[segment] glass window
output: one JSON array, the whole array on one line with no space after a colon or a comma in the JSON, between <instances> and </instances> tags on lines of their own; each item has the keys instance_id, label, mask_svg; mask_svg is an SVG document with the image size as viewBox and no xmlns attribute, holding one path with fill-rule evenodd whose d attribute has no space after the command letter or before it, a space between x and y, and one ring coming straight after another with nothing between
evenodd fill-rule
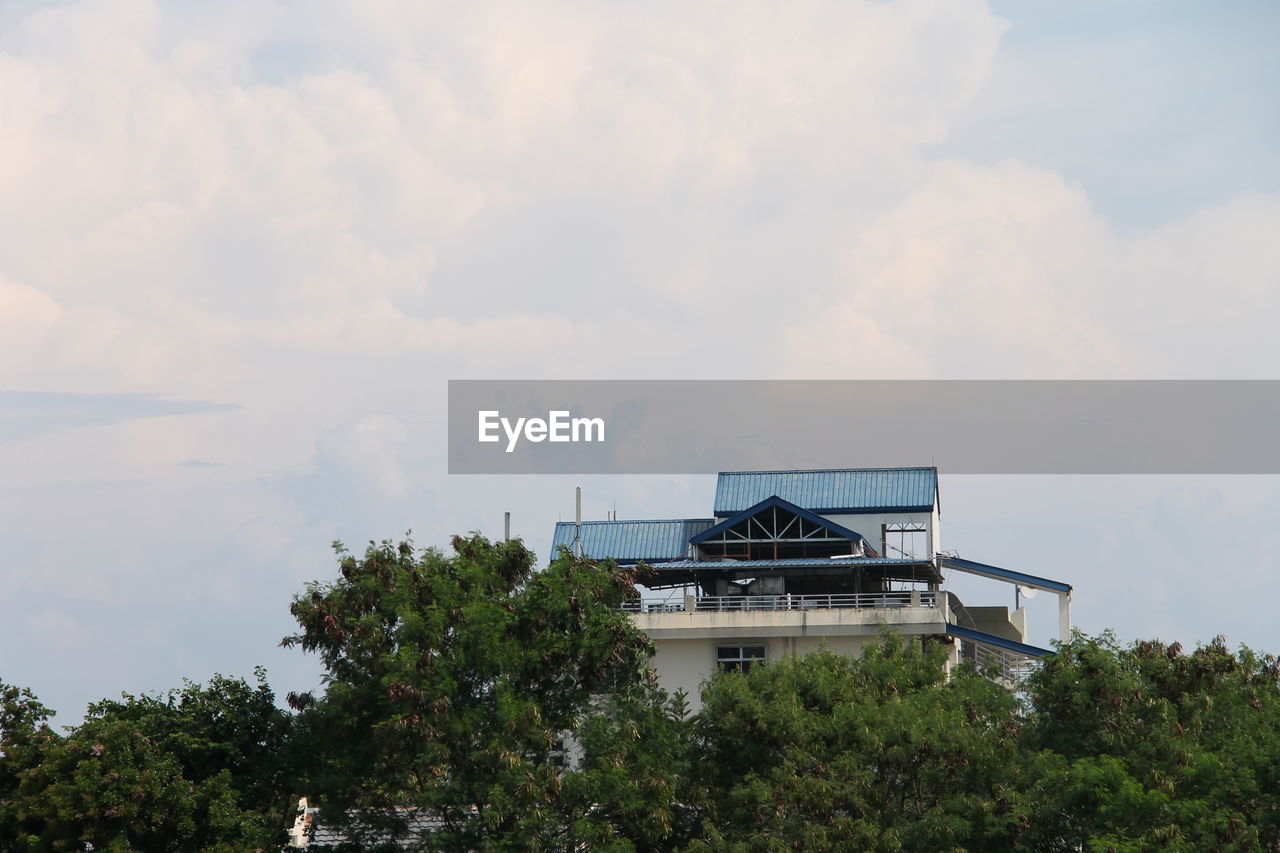
<instances>
[{"instance_id":1,"label":"glass window","mask_svg":"<svg viewBox=\"0 0 1280 853\"><path fill-rule=\"evenodd\" d=\"M765 647L761 645L753 645L749 646L717 647L717 665L720 670L747 672L753 664L763 664L765 660Z\"/></svg>"}]
</instances>

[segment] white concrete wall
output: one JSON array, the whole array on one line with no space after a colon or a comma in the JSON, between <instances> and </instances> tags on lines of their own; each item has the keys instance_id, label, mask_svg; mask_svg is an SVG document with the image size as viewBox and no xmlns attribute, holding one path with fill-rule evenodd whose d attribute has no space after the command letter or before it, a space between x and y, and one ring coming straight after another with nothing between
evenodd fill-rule
<instances>
[{"instance_id":1,"label":"white concrete wall","mask_svg":"<svg viewBox=\"0 0 1280 853\"><path fill-rule=\"evenodd\" d=\"M938 519L936 509L932 512L874 513L824 514L823 517L844 527L860 533L882 556L897 557L896 553L885 553L882 531L883 525L897 523L911 524L915 523L924 524L928 531L927 535L931 549L928 554L923 555L926 559L938 550L937 541Z\"/></svg>"},{"instance_id":2,"label":"white concrete wall","mask_svg":"<svg viewBox=\"0 0 1280 853\"><path fill-rule=\"evenodd\" d=\"M721 642L704 639L675 639L655 642L656 654L650 661L658 675L660 685L671 694L683 688L687 695L691 710L696 711L701 707L700 686L714 670L715 645L733 645L729 641ZM766 657L770 650L766 649Z\"/></svg>"},{"instance_id":3,"label":"white concrete wall","mask_svg":"<svg viewBox=\"0 0 1280 853\"><path fill-rule=\"evenodd\" d=\"M877 637L847 636L820 637L806 636L802 637L686 639L662 640L655 643L657 653L651 662L657 672L661 686L672 694L681 688L686 692L691 713L701 709L701 687L715 672L717 646L764 645L766 649L766 662L778 660L788 654L805 654L823 648L842 654L860 656L867 644L877 641Z\"/></svg>"}]
</instances>

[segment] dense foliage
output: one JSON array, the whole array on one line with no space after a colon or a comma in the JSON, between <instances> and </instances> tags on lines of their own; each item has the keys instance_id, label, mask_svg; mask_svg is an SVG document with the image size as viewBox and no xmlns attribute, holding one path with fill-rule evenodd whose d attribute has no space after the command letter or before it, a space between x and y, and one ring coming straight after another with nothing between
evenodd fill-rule
<instances>
[{"instance_id":1,"label":"dense foliage","mask_svg":"<svg viewBox=\"0 0 1280 853\"><path fill-rule=\"evenodd\" d=\"M334 815L355 817L352 834L367 826L369 840L400 834L408 817L424 812L436 815L444 825L418 842L422 847L441 850L538 849L567 845L584 833L597 843L608 838L590 792L564 774L554 760L565 738L574 738L598 702L611 700L631 709L645 695L651 645L618 607L635 594L632 572L562 553L547 569L534 572L534 555L515 539L491 544L479 536L453 539L454 555L415 550L410 543L371 545L361 559L343 554L339 581L315 585L291 607L302 631L284 642L319 654L327 672L323 697L294 697L308 735L325 749L308 779Z\"/></svg>"},{"instance_id":2,"label":"dense foliage","mask_svg":"<svg viewBox=\"0 0 1280 853\"><path fill-rule=\"evenodd\" d=\"M61 736L46 724L48 713L27 692L0 685L4 706L0 736L0 828L8 849L83 851L89 843L95 851L176 851L276 849L284 842L285 817L291 817L286 779L288 716L279 710L260 670L257 685L216 675L207 686L190 683L163 696L125 696L91 705L83 722Z\"/></svg>"},{"instance_id":3,"label":"dense foliage","mask_svg":"<svg viewBox=\"0 0 1280 853\"><path fill-rule=\"evenodd\" d=\"M1024 830L1017 835L1022 847L1033 850L1085 849L1090 851L1195 850L1236 851L1280 849L1280 666L1273 656L1260 656L1245 648L1233 654L1219 638L1187 655L1177 643L1140 642L1121 649L1110 635L1094 638L1078 636L1033 676L1027 686L1030 705L1022 748L1031 760L1019 796Z\"/></svg>"},{"instance_id":4,"label":"dense foliage","mask_svg":"<svg viewBox=\"0 0 1280 853\"><path fill-rule=\"evenodd\" d=\"M990 681L967 674L944 683L943 649L887 638L858 660L824 651L716 679L706 689L698 726L705 791L704 841L693 845L694 850L856 849L869 851L974 849L982 847L1011 763L1016 762L1018 726L1014 700Z\"/></svg>"},{"instance_id":5,"label":"dense foliage","mask_svg":"<svg viewBox=\"0 0 1280 853\"><path fill-rule=\"evenodd\" d=\"M717 676L704 685L699 713L690 714L688 697L665 695L647 666L652 647L618 606L636 596L633 572L563 554L541 571L521 542L455 538L451 554L387 542L371 545L361 558L340 552L341 578L309 587L291 606L300 631L283 642L319 655L326 672L322 691L289 696L294 712L279 709L261 671L255 684L221 677L156 696L125 696L91 705L83 723L60 734L47 724L51 713L27 690L0 682L0 850L193 851L279 850L299 794L319 805L325 825L342 825L355 850L867 851L1280 851L1280 666L1275 658L1214 641L1190 652L1154 641L1122 646L1111 636L1074 636L1013 695L970 668L945 670L946 644L886 636L857 660L823 651Z\"/></svg>"}]
</instances>

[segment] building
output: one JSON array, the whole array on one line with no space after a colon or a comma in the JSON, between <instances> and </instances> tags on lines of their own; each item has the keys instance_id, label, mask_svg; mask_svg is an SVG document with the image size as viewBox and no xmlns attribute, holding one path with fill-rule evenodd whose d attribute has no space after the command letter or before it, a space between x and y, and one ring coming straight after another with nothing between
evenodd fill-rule
<instances>
[{"instance_id":1,"label":"building","mask_svg":"<svg viewBox=\"0 0 1280 853\"><path fill-rule=\"evenodd\" d=\"M696 709L700 685L717 669L746 669L757 663L821 648L856 655L886 629L947 646L947 668L966 660L998 667L999 678L1012 686L1049 650L1027 644L1026 608L966 605L945 586L948 571L964 572L1017 586L1024 595L1044 590L1059 595L1060 638L1069 639L1071 588L1068 584L965 559L942 549L937 469L932 467L731 472L719 474L711 517L690 519L579 521L557 523L553 545L596 559L612 559L623 565L645 563L653 568L641 599L630 605L635 622L655 643L654 669L666 690L684 689Z\"/></svg>"}]
</instances>

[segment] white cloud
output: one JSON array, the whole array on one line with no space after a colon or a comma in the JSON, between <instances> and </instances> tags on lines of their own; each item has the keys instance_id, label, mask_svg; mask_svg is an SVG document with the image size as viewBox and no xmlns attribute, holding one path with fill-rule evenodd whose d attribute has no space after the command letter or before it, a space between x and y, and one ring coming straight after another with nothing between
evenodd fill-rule
<instances>
[{"instance_id":1,"label":"white cloud","mask_svg":"<svg viewBox=\"0 0 1280 853\"><path fill-rule=\"evenodd\" d=\"M400 458L410 436L406 427L398 418L382 415L370 415L353 422L346 423L334 430L328 431L321 436L317 452L317 460L323 468L333 469L344 481L371 488L382 496L401 498L409 488L410 480Z\"/></svg>"},{"instance_id":2,"label":"white cloud","mask_svg":"<svg viewBox=\"0 0 1280 853\"><path fill-rule=\"evenodd\" d=\"M0 272L32 283L70 309L43 348L45 378L119 391L180 385L202 395L268 366L240 355L246 344L484 351L501 366L523 363L514 347L585 331L577 310L593 302L573 275L508 310L467 298L467 272L439 275L441 257L458 259L458 243L489 255L505 251L492 226L506 216L528 222L557 197L594 207L612 242L599 273L627 280L628 289L658 287L682 269L732 267L744 233L714 223L739 205L768 204L785 182L801 182L806 193L848 192L848 181L892 174L907 182L920 145L939 139L950 113L976 90L1004 26L977 3L807 3L781 10L669 5L663 9L611 10L557 2L457 9L433 4L327 4L323 11L240 3L223 10L238 26L207 21L200 9L163 6L144 0L94 0L34 11L5 35L0 99L11 122L0 210L15 247ZM308 43L312 61L286 62L269 83L255 78L263 57ZM727 275L704 280L711 300L766 286ZM718 230L707 244L665 246L671 230ZM625 323L634 318L631 305L615 305L596 322ZM481 281L481 288L520 289L524 268L505 281ZM640 325L666 322L664 305L647 304ZM751 241L768 233L746 221Z\"/></svg>"},{"instance_id":3,"label":"white cloud","mask_svg":"<svg viewBox=\"0 0 1280 853\"><path fill-rule=\"evenodd\" d=\"M63 312L60 304L48 295L32 287L0 278L0 361L11 365L25 363L25 356L34 350L55 324Z\"/></svg>"},{"instance_id":4,"label":"white cloud","mask_svg":"<svg viewBox=\"0 0 1280 853\"><path fill-rule=\"evenodd\" d=\"M1269 236L1280 230L1280 198L1246 197L1146 233L1118 237L1091 206L1083 190L1055 173L1011 161L992 167L945 161L930 168L925 183L889 212L852 234L839 282L809 298L803 320L792 323L784 338L789 374L802 374L811 359L826 376L937 376L959 378L1098 378L1269 375L1260 359L1271 348L1266 330L1280 264L1280 252Z\"/></svg>"}]
</instances>

